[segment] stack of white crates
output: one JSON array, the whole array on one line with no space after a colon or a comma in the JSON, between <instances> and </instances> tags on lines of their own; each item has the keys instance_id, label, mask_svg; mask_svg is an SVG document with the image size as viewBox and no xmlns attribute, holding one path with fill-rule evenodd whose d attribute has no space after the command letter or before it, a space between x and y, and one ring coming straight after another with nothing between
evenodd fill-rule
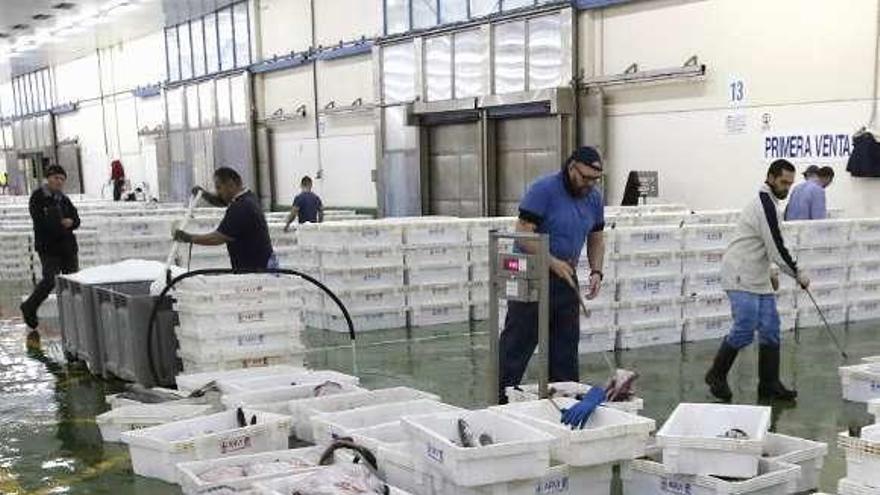
<instances>
[{"instance_id":1,"label":"stack of white crates","mask_svg":"<svg viewBox=\"0 0 880 495\"><path fill-rule=\"evenodd\" d=\"M33 273L39 273L39 260L33 249L33 231L31 227L23 224L11 225L5 223L0 234L0 248L3 254L0 264L0 280L17 282L31 280ZM36 266L33 265L36 258Z\"/></svg>"},{"instance_id":2,"label":"stack of white crates","mask_svg":"<svg viewBox=\"0 0 880 495\"><path fill-rule=\"evenodd\" d=\"M851 236L853 243L850 259L850 283L848 287L848 321L855 322L880 318L880 219L862 219L853 221Z\"/></svg>"},{"instance_id":3,"label":"stack of white crates","mask_svg":"<svg viewBox=\"0 0 880 495\"><path fill-rule=\"evenodd\" d=\"M173 295L179 322L176 332L179 343L178 354L182 361L185 373L194 373L284 364L302 366L304 351L301 336L302 326L300 282L292 278L261 275L248 275L195 276L181 281L175 288Z\"/></svg>"},{"instance_id":4,"label":"stack of white crates","mask_svg":"<svg viewBox=\"0 0 880 495\"><path fill-rule=\"evenodd\" d=\"M616 274L614 256L616 248L615 230L607 229L604 234L606 257L605 255L604 277L598 294L595 298L586 301L586 312L581 308L579 325L580 331L579 353L583 354L595 352L614 351L616 344L616 329L618 305L616 301ZM589 275L591 271L588 249L586 245L581 254L577 269L578 281L581 293L586 296L589 292Z\"/></svg>"},{"instance_id":5,"label":"stack of white crates","mask_svg":"<svg viewBox=\"0 0 880 495\"><path fill-rule=\"evenodd\" d=\"M298 251L298 240L297 233L298 223L291 223L289 227L285 232L284 223L269 222L268 227L274 253L281 267L297 269L294 265Z\"/></svg>"},{"instance_id":6,"label":"stack of white crates","mask_svg":"<svg viewBox=\"0 0 880 495\"><path fill-rule=\"evenodd\" d=\"M470 320L470 303L468 230L465 222L452 218L424 218L401 221L403 232L404 262L406 269L406 304L410 312L410 325L417 327L466 322Z\"/></svg>"},{"instance_id":7,"label":"stack of white crates","mask_svg":"<svg viewBox=\"0 0 880 495\"><path fill-rule=\"evenodd\" d=\"M80 227L75 233L77 239L79 268L82 269L97 266L101 264L101 255L98 230L93 228L88 228Z\"/></svg>"},{"instance_id":8,"label":"stack of white crates","mask_svg":"<svg viewBox=\"0 0 880 495\"><path fill-rule=\"evenodd\" d=\"M299 225L297 234L300 253L313 253L319 259L318 278L338 296L349 311L356 331L366 331L406 327L406 295L404 291L404 269L402 245L402 225L398 222L369 220L365 221L346 221ZM341 311L329 297L310 287L305 294L306 322L308 326L339 332L348 332L348 327Z\"/></svg>"},{"instance_id":9,"label":"stack of white crates","mask_svg":"<svg viewBox=\"0 0 880 495\"><path fill-rule=\"evenodd\" d=\"M178 264L192 270L216 268L231 268L227 250L225 246L202 246L194 245L190 246L182 245L178 250ZM216 230L222 218L223 210L203 208L196 211L194 217L189 219L185 230L191 233L203 234L212 232ZM174 229L182 223L181 218L174 222ZM170 237L166 244L166 255L170 245Z\"/></svg>"},{"instance_id":10,"label":"stack of white crates","mask_svg":"<svg viewBox=\"0 0 880 495\"><path fill-rule=\"evenodd\" d=\"M172 227L176 218L164 216L140 216L136 217L122 216L111 216L97 223L101 253L104 257L103 262L108 264L128 259L140 259L160 261L165 261L167 257L171 243Z\"/></svg>"},{"instance_id":11,"label":"stack of white crates","mask_svg":"<svg viewBox=\"0 0 880 495\"><path fill-rule=\"evenodd\" d=\"M847 314L847 289L849 274L849 261L852 248L850 241L850 232L853 224L848 220L807 221L787 222L785 228L791 235L785 240L791 245L799 267L811 280L810 288L829 324L841 324L846 322ZM795 281L790 277L782 277L781 284L783 289L795 291L799 327L817 327L823 324L820 316L806 292L798 288Z\"/></svg>"},{"instance_id":12,"label":"stack of white crates","mask_svg":"<svg viewBox=\"0 0 880 495\"><path fill-rule=\"evenodd\" d=\"M690 342L720 338L730 330L732 320L726 296L721 285L721 266L724 252L735 231L735 224L721 224L697 223L683 226L682 232L684 287L685 298L683 307L684 327L683 340Z\"/></svg>"},{"instance_id":13,"label":"stack of white crates","mask_svg":"<svg viewBox=\"0 0 880 495\"><path fill-rule=\"evenodd\" d=\"M501 232L512 232L515 228L517 219L513 217L498 217L494 218L475 218L462 220L467 232L467 238L468 258L467 263L469 270L470 295L469 300L472 310L472 319L477 321L489 319L488 311L490 294L489 285L489 265L490 261L489 248L489 231L494 230ZM506 310L506 306L502 304L500 308ZM503 324L503 317L500 322Z\"/></svg>"},{"instance_id":14,"label":"stack of white crates","mask_svg":"<svg viewBox=\"0 0 880 495\"><path fill-rule=\"evenodd\" d=\"M619 228L615 230L616 253L613 258L616 272L618 305L617 312L618 346L624 350L662 344L680 343L682 335L681 316L681 299L682 293L681 230L679 225L669 226L648 226Z\"/></svg>"}]
</instances>

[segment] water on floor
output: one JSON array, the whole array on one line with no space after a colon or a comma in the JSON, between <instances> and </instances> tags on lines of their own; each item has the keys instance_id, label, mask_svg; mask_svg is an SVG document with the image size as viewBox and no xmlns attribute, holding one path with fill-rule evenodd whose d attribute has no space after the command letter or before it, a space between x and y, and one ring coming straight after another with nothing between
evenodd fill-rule
<instances>
[{"instance_id":1,"label":"water on floor","mask_svg":"<svg viewBox=\"0 0 880 495\"><path fill-rule=\"evenodd\" d=\"M177 487L133 475L125 446L103 443L93 417L107 409L103 396L123 390L123 383L94 379L81 366L62 364L57 331L45 332L42 352L26 352L23 326L6 324L0 326L0 494L179 494ZM483 324L424 329L392 330L361 335L355 364L345 336L309 331L308 365L351 373L356 367L363 384L370 388L405 385L436 393L452 404L469 407L485 405L487 396L486 373L488 341ZM841 452L836 447L836 433L872 422L864 405L842 402L837 368L842 362L829 338L819 329L802 330L800 344L795 344L790 334L785 342L782 374L785 381L801 392L796 408L773 407L773 429L778 432L828 442L829 451L822 477L822 489L833 492L845 469ZM716 349L717 341L683 345L674 345L617 353L617 365L639 371L638 394L646 400L644 415L656 419L659 427L678 402L704 402L710 399L701 379ZM730 377L737 403L756 404L756 353L752 348L741 355ZM836 329L850 352L851 364L861 357L880 354L880 339L876 339L876 324L866 324ZM599 355L587 355L581 361L582 380L599 384L607 380L607 367ZM0 315L16 315L14 300L27 288L6 286L0 290Z\"/></svg>"}]
</instances>

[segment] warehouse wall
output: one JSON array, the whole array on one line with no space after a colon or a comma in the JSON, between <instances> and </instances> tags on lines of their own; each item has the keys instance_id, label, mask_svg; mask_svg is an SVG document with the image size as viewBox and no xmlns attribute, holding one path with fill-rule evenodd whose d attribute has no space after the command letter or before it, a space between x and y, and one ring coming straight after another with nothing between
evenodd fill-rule
<instances>
[{"instance_id":1,"label":"warehouse wall","mask_svg":"<svg viewBox=\"0 0 880 495\"><path fill-rule=\"evenodd\" d=\"M850 0L843 9L838 1L822 0L658 0L581 13L580 65L589 74L618 74L635 62L644 70L678 66L694 54L710 68L705 82L667 84L606 91L607 126L605 143L609 170L607 185L610 204L618 203L629 170L659 170L661 200L685 203L695 208L740 207L762 181L770 156L765 156L765 137L780 135L848 135L867 123L871 111L874 47L878 14L876 0ZM810 164L834 166L838 179L828 191L830 205L845 208L852 214L880 214L880 205L870 199L880 193L880 180L853 179L845 172L846 156L795 159L800 169ZM733 102L731 84L742 81L742 99Z\"/></svg>"}]
</instances>

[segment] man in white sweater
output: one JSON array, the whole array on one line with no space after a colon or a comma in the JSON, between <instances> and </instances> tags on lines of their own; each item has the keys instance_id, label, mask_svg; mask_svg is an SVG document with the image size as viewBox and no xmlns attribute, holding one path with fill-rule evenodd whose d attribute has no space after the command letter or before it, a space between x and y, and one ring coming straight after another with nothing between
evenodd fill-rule
<instances>
[{"instance_id":1,"label":"man in white sweater","mask_svg":"<svg viewBox=\"0 0 880 495\"><path fill-rule=\"evenodd\" d=\"M722 272L722 283L730 301L734 322L733 327L723 342L705 379L715 397L723 401L731 401L732 393L727 383L727 375L740 350L753 342L755 332L759 333L759 379L758 396L764 400L794 400L797 396L796 391L787 389L779 380L780 349L780 319L777 309L775 291L778 287L778 275L772 274L771 265L776 264L782 272L796 279L799 285L806 289L810 282L807 276L799 272L796 261L786 247L780 228L778 202L785 199L795 179L795 167L787 160L777 160L770 165L765 183L741 213L735 234L723 257Z\"/></svg>"}]
</instances>

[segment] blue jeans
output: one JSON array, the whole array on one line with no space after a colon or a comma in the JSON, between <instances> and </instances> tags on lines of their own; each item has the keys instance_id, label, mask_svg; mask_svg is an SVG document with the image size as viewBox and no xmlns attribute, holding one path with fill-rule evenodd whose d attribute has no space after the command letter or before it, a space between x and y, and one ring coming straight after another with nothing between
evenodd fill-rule
<instances>
[{"instance_id":1,"label":"blue jeans","mask_svg":"<svg viewBox=\"0 0 880 495\"><path fill-rule=\"evenodd\" d=\"M753 342L756 329L758 331L760 344L780 347L780 319L777 309L775 294L758 294L741 291L727 291L727 295L730 301L732 314L734 321L733 327L726 338L726 342L731 346L737 349L742 349Z\"/></svg>"}]
</instances>

